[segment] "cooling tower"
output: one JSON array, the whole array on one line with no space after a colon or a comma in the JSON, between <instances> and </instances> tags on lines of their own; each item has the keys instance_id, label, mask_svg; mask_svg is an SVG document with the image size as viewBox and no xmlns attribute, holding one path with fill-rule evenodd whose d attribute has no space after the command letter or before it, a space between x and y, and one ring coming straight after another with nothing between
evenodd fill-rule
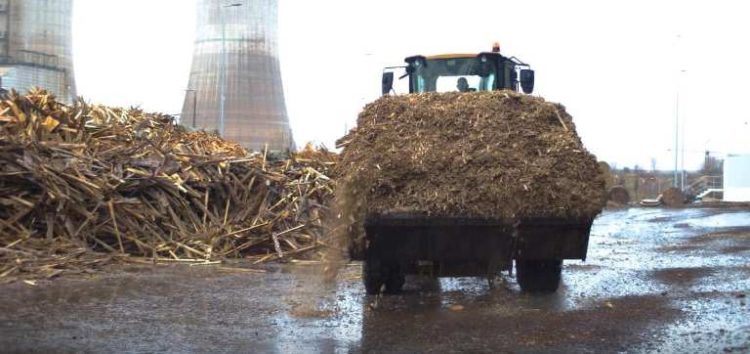
<instances>
[{"instance_id":1,"label":"cooling tower","mask_svg":"<svg viewBox=\"0 0 750 354\"><path fill-rule=\"evenodd\" d=\"M237 142L250 149L260 151L267 145L270 151L288 150L294 146L286 111L278 57L277 22L278 5L276 0L198 0L197 28L192 68L181 116L181 123L186 126L222 132L226 139ZM224 90L223 125L221 101L222 86Z\"/></svg>"},{"instance_id":2,"label":"cooling tower","mask_svg":"<svg viewBox=\"0 0 750 354\"><path fill-rule=\"evenodd\" d=\"M33 87L45 88L67 103L75 99L76 95L72 57L72 0L0 0L0 86L7 90L14 88L20 91L25 91Z\"/></svg>"}]
</instances>

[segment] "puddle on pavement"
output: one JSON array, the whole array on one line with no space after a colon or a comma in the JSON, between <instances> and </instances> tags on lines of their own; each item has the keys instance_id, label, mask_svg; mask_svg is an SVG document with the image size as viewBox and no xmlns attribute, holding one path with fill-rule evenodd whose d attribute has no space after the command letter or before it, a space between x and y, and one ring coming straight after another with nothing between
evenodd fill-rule
<instances>
[{"instance_id":1,"label":"puddle on pavement","mask_svg":"<svg viewBox=\"0 0 750 354\"><path fill-rule=\"evenodd\" d=\"M308 266L269 266L267 274L224 274L205 269L171 268L91 280L53 282L46 288L16 286L0 310L6 317L0 323L0 333L21 336L37 331L57 333L48 348L59 341L69 344L72 351L81 351L70 338L86 334L102 351L130 341L127 336L138 333L155 343L178 343L176 347L128 347L136 351L205 351L220 341L238 338L227 350L243 351L243 343L258 351L291 352L305 348L320 352L345 352L381 347L381 343L404 344L405 351L445 339L438 333L458 333L467 347L481 351L488 338L503 335L531 348L548 342L573 346L601 336L645 336L647 326L659 326L666 333L661 337L636 338L635 342L662 338L676 344L659 348L669 352L687 348L697 336L711 350L718 346L737 347L750 342L750 338L721 339L750 329L750 307L728 293L750 290L750 271L747 251L720 253L715 250L738 246L726 229L750 226L750 212L719 213L704 210L628 209L606 212L597 219L592 230L587 262L565 261L562 284L557 293L542 296L523 294L514 279L506 274L499 277L493 290L484 278L448 278L436 279L409 277L403 294L383 297L366 296L360 279L361 265L345 266L335 283L325 282L319 270ZM549 339L532 334L539 329L558 326L566 331L552 331ZM673 324L658 321L671 321L682 310L688 314ZM210 340L205 343L193 337L197 330ZM416 342L397 342L407 332ZM633 327L616 329L617 320ZM699 247L678 247L691 242ZM624 349L606 347L605 352ZM574 335L568 327L579 330Z\"/></svg>"},{"instance_id":2,"label":"puddle on pavement","mask_svg":"<svg viewBox=\"0 0 750 354\"><path fill-rule=\"evenodd\" d=\"M736 212L734 213L725 213L703 217L693 218L687 221L692 227L711 228L722 228L745 227L750 227L750 212Z\"/></svg>"},{"instance_id":3,"label":"puddle on pavement","mask_svg":"<svg viewBox=\"0 0 750 354\"><path fill-rule=\"evenodd\" d=\"M280 352L298 351L300 344L313 338L335 338L335 340L314 343L313 347L321 348L325 352L345 352L361 340L361 323L364 293L358 289L359 283L355 283L353 279L361 268L355 265L342 268L335 282L327 281L323 273L322 266L287 266L282 268L283 272L292 276L288 281L289 290L282 295L285 310L278 313L273 320L278 331L275 340L275 349Z\"/></svg>"},{"instance_id":4,"label":"puddle on pavement","mask_svg":"<svg viewBox=\"0 0 750 354\"><path fill-rule=\"evenodd\" d=\"M737 296L741 293L728 293L712 292L696 295L697 298L676 300L675 305L682 309L685 314L684 318L669 326L664 331L664 335L660 340L661 344L655 349L659 352L691 352L695 353L722 352L746 353L750 351L750 324L747 319L750 318L750 307L744 299Z\"/></svg>"}]
</instances>

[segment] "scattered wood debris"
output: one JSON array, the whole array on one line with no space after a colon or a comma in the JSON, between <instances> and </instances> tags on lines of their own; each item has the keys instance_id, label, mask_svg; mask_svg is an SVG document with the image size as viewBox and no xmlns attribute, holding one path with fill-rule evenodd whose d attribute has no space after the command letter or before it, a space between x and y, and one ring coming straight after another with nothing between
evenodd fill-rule
<instances>
[{"instance_id":1,"label":"scattered wood debris","mask_svg":"<svg viewBox=\"0 0 750 354\"><path fill-rule=\"evenodd\" d=\"M87 272L102 264L132 256L161 260L193 260L208 262L229 258L252 257L258 262L302 256L326 244L329 232L323 220L330 214L327 205L333 194L332 170L337 161L337 154L308 147L288 159L270 161L265 154L251 154L240 146L203 131L188 132L167 115L145 113L138 109L109 108L79 101L72 106L63 105L44 90L33 90L25 96L12 92L0 103L0 280L28 277L51 277L64 272Z\"/></svg>"}]
</instances>

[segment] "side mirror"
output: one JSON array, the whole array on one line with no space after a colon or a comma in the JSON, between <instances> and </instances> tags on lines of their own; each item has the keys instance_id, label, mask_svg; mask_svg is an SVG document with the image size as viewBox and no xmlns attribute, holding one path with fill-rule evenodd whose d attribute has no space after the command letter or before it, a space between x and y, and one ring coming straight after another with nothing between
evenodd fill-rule
<instances>
[{"instance_id":1,"label":"side mirror","mask_svg":"<svg viewBox=\"0 0 750 354\"><path fill-rule=\"evenodd\" d=\"M382 75L381 88L382 86L382 95L386 95L391 92L393 88L394 74L393 72L384 72Z\"/></svg>"},{"instance_id":2,"label":"side mirror","mask_svg":"<svg viewBox=\"0 0 750 354\"><path fill-rule=\"evenodd\" d=\"M520 71L520 76L521 86L524 93L529 94L533 93L534 85L534 71L529 69L524 69Z\"/></svg>"}]
</instances>

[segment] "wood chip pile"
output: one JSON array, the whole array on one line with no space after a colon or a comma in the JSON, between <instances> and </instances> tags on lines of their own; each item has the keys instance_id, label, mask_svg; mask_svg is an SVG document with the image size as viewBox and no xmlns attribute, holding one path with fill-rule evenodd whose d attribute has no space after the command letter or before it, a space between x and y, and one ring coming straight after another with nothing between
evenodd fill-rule
<instances>
[{"instance_id":1,"label":"wood chip pile","mask_svg":"<svg viewBox=\"0 0 750 354\"><path fill-rule=\"evenodd\" d=\"M336 143L343 148L340 161L339 198L351 222L361 221L367 214L412 213L437 216L483 217L503 219L534 217L593 217L601 211L606 202L605 182L595 157L586 150L577 134L571 117L561 105L547 102L540 98L508 91L467 93L435 93L384 97L365 107L358 119L358 126Z\"/></svg>"},{"instance_id":2,"label":"wood chip pile","mask_svg":"<svg viewBox=\"0 0 750 354\"><path fill-rule=\"evenodd\" d=\"M660 197L661 201L665 206L672 207L680 207L685 205L686 199L685 194L678 188L672 187L662 192Z\"/></svg>"},{"instance_id":3,"label":"wood chip pile","mask_svg":"<svg viewBox=\"0 0 750 354\"><path fill-rule=\"evenodd\" d=\"M615 186L610 188L608 192L608 200L614 202L614 203L622 206L626 205L630 203L630 196L628 190L623 186Z\"/></svg>"},{"instance_id":4,"label":"wood chip pile","mask_svg":"<svg viewBox=\"0 0 750 354\"><path fill-rule=\"evenodd\" d=\"M148 114L136 109L118 109L79 103L65 107L44 91L33 91L24 96L12 92L0 105L0 278L55 275L65 271L85 271L114 257L136 256L159 260L218 260L237 257L251 257L258 262L300 255L325 243L327 232L323 220L327 214L327 204L333 194L333 183L329 177L338 157L324 150L307 149L284 161L269 161L263 154L250 154L240 146L205 132L187 132L166 115Z\"/></svg>"}]
</instances>

